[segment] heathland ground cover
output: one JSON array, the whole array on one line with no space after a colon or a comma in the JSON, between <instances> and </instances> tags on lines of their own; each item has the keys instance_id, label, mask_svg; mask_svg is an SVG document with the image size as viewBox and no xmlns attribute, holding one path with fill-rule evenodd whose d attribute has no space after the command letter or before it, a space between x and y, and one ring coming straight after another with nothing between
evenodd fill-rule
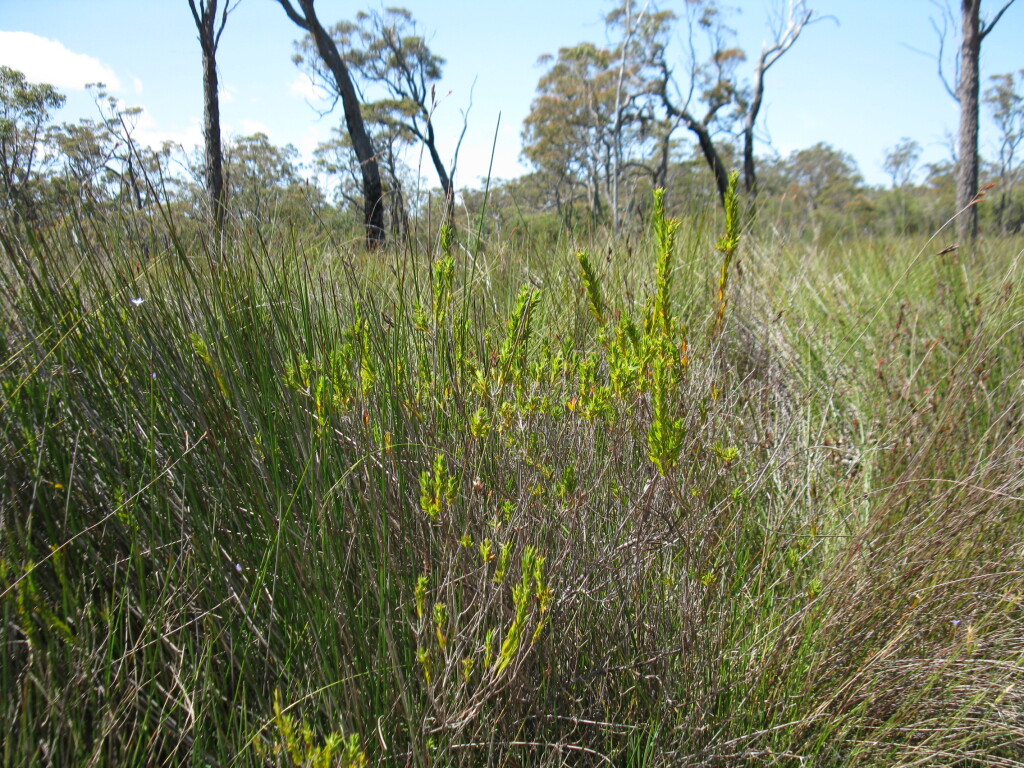
<instances>
[{"instance_id":1,"label":"heathland ground cover","mask_svg":"<svg viewBox=\"0 0 1024 768\"><path fill-rule=\"evenodd\" d=\"M372 254L317 229L231 222L220 240L169 209L80 214L45 226L20 223L4 228L0 345L0 568L2 757L4 765L1018 765L1024 762L1024 309L1020 239L992 239L948 254L926 236L799 239L709 208L672 219L658 198L642 227L627 233L510 241L481 234L483 218Z\"/></svg>"}]
</instances>

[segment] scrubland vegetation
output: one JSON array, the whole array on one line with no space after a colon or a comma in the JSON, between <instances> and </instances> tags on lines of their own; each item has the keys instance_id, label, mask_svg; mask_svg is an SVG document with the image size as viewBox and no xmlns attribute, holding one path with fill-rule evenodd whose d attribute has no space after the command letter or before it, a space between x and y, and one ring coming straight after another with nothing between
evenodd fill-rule
<instances>
[{"instance_id":1,"label":"scrubland vegetation","mask_svg":"<svg viewBox=\"0 0 1024 768\"><path fill-rule=\"evenodd\" d=\"M822 244L730 220L710 207L670 217L659 202L633 237L568 236L533 246L488 237L479 218L376 254L316 228L230 224L222 241L168 209L77 216L46 227L9 223L4 228L2 383L2 751L6 765L90 764L293 765L1014 765L1022 761L1024 433L1022 427L1024 332L1019 240L984 240L968 252L945 253L927 237L838 239Z\"/></svg>"},{"instance_id":2,"label":"scrubland vegetation","mask_svg":"<svg viewBox=\"0 0 1024 768\"><path fill-rule=\"evenodd\" d=\"M0 753L3 765L374 766L1024 766L1024 222L1019 159L1022 73L997 76L985 96L1003 136L998 161L981 164L983 188L960 217L978 212L956 246L953 162L918 167L922 147L906 138L886 154L891 189L867 186L848 153L824 143L780 157L752 157L766 56L750 83L736 73L744 59L716 2L685 3L691 36L709 34L707 63L691 62L689 101L672 101L674 14L637 14L629 0L606 17L616 45L566 47L550 58L522 136L531 174L456 193L430 121L442 65L401 8L360 15L298 45L298 62L364 111L367 127L318 147L311 167L261 134L206 142L205 154L135 142L133 111L98 90L99 120L55 124L61 94L0 66L0 639ZM203 48L208 119L216 92L217 2L191 4ZM417 142L426 148L444 194L431 193L401 159ZM798 1L778 45L788 47L815 15ZM317 30L312 0L280 2L303 31ZM684 128L701 140L701 152L679 141Z\"/></svg>"}]
</instances>

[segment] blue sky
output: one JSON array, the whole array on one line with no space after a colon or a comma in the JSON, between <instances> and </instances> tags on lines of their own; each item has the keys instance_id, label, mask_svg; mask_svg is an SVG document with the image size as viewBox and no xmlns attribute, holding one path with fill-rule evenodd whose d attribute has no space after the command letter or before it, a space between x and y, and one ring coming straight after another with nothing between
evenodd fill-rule
<instances>
[{"instance_id":1,"label":"blue sky","mask_svg":"<svg viewBox=\"0 0 1024 768\"><path fill-rule=\"evenodd\" d=\"M797 44L768 74L762 127L771 144L759 150L787 153L823 140L853 154L868 182L882 184L888 179L881 167L885 151L907 135L922 143L926 162L950 157L948 138L956 129L958 111L938 79L933 54L938 44L929 19L939 14L932 0L809 0L809 5L827 19L807 28ZM61 119L97 115L83 83L100 79L126 104L144 108L137 135L148 142L169 139L187 144L201 140L202 99L199 48L187 0L0 0L0 62L57 85L69 98ZM602 16L613 4L607 0L390 0L411 10L435 53L447 59L436 118L443 155L450 156L472 90L472 106L456 184L473 186L487 171L494 134L499 131L493 175L507 178L521 173L519 134L543 69L535 63L540 55L586 40L606 42ZM222 90L222 118L226 134L241 135L263 130L277 144L292 143L306 154L341 121L340 112L320 118L311 89L291 60L298 32L275 0L243 0L229 18L218 56ZM1024 68L1024 4L1013 5L984 43L982 77ZM732 0L739 45L754 59L768 36L767 17L774 0ZM327 24L375 5L346 0L317 0L318 15ZM982 153L995 156L994 137L982 114ZM993 13L1003 0L982 0L982 13ZM683 0L664 0L662 7L681 5ZM429 162L423 158L423 171L430 178Z\"/></svg>"}]
</instances>

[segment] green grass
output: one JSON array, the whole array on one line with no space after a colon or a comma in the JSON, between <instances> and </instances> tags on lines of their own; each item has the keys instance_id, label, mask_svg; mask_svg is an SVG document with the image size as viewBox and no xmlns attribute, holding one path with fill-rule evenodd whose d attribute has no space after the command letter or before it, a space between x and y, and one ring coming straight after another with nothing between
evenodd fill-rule
<instances>
[{"instance_id":1,"label":"green grass","mask_svg":"<svg viewBox=\"0 0 1024 768\"><path fill-rule=\"evenodd\" d=\"M1014 765L1024 762L1024 551L1020 546L1024 508L1024 294L1017 242L994 242L958 259L912 240L836 242L821 250L775 237L727 232L712 216L678 226L659 215L642 241L570 243L543 253L443 234L434 245L363 255L309 232L238 230L217 257L197 233L93 219L66 231L6 232L0 336L0 603L5 648L0 660L0 750L5 765L737 765Z\"/></svg>"}]
</instances>

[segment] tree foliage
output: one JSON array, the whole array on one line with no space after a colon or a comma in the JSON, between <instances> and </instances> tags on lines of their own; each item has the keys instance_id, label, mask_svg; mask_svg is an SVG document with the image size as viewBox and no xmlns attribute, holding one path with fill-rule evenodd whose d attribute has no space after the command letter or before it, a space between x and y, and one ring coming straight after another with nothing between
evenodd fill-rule
<instances>
[{"instance_id":1,"label":"tree foliage","mask_svg":"<svg viewBox=\"0 0 1024 768\"><path fill-rule=\"evenodd\" d=\"M896 145L887 150L882 167L890 177L894 189L901 188L909 183L917 167L921 154L921 147L918 141L904 136Z\"/></svg>"},{"instance_id":2,"label":"tree foliage","mask_svg":"<svg viewBox=\"0 0 1024 768\"><path fill-rule=\"evenodd\" d=\"M619 187L625 184L634 200L639 182L647 178L663 185L667 169L675 121L667 115L656 94L656 60L666 44L674 17L670 12L634 11L629 2L609 13L606 22L610 33L619 42L607 48L588 43L560 49L556 57L544 57L541 61L551 66L538 83L537 94L523 128L524 157L552 182L550 203L559 210L583 199L594 221L604 219L606 207L611 203L613 224L618 219Z\"/></svg>"},{"instance_id":3,"label":"tree foliage","mask_svg":"<svg viewBox=\"0 0 1024 768\"><path fill-rule=\"evenodd\" d=\"M273 214L287 219L299 217L304 210L315 210L324 204L323 195L317 187L306 182L299 172L299 152L293 145L280 147L273 144L264 133L256 134L240 137L229 143L225 153L225 179L226 195L230 208L243 219L251 219L257 222L264 221Z\"/></svg>"},{"instance_id":4,"label":"tree foliage","mask_svg":"<svg viewBox=\"0 0 1024 768\"><path fill-rule=\"evenodd\" d=\"M35 203L36 191L42 168L50 159L44 149L47 131L51 124L52 112L64 105L65 97L49 84L30 84L22 73L6 66L0 66L0 192L3 196L4 206L16 220L34 220L39 214Z\"/></svg>"},{"instance_id":5,"label":"tree foliage","mask_svg":"<svg viewBox=\"0 0 1024 768\"><path fill-rule=\"evenodd\" d=\"M784 177L788 185L788 192L803 201L811 211L826 207L840 209L852 201L863 181L855 160L851 155L828 144L820 142L811 147L793 152L781 165Z\"/></svg>"},{"instance_id":6,"label":"tree foliage","mask_svg":"<svg viewBox=\"0 0 1024 768\"><path fill-rule=\"evenodd\" d=\"M989 109L998 132L999 138L997 161L999 184L998 222L1001 232L1008 233L1014 225L1019 226L1021 221L1013 222L1012 201L1013 190L1019 179L1021 166L1018 151L1024 139L1024 68L1018 72L995 75L990 78L991 86L984 92L984 102Z\"/></svg>"},{"instance_id":7,"label":"tree foliage","mask_svg":"<svg viewBox=\"0 0 1024 768\"><path fill-rule=\"evenodd\" d=\"M640 5L624 0L605 19L611 45L602 47L589 42L561 49L556 56L541 60L551 66L538 83L537 94L524 128L524 157L551 179L555 206L585 198L594 219L601 219L610 200L612 228L617 226L622 207L618 190L625 183L629 198L636 199L637 181L648 180L655 186L664 186L677 141L673 136L680 125L690 131L713 177L719 197L723 200L728 186L730 145L741 137L745 186L749 194L756 192L755 131L763 100L766 73L792 46L814 15L801 0L790 2L784 23L774 24L772 42L764 47L754 67L752 85L740 76L740 66L748 59L728 22L728 11L713 0L690 0L682 5L682 18L650 2ZM680 56L670 43L681 26L685 52Z\"/></svg>"}]
</instances>

